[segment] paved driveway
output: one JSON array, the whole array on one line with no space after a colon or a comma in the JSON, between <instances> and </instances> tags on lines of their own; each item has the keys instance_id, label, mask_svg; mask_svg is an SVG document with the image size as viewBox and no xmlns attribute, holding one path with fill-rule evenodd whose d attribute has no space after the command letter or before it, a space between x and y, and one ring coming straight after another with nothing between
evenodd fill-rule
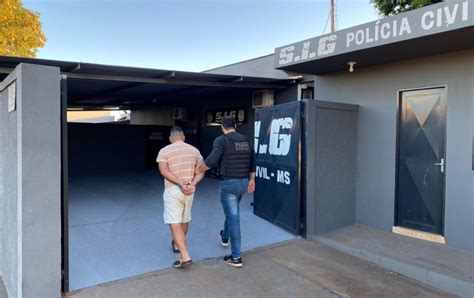
<instances>
[{"instance_id":1,"label":"paved driveway","mask_svg":"<svg viewBox=\"0 0 474 298\"><path fill-rule=\"evenodd\" d=\"M247 252L244 256L244 268L236 269L226 265L219 259L211 259L198 262L188 269L182 271L167 269L146 275L86 289L70 294L72 298L91 297L219 297L225 296L266 297L428 297L449 297L449 295L411 280L405 277L368 263L319 243L302 240L294 240Z\"/></svg>"}]
</instances>

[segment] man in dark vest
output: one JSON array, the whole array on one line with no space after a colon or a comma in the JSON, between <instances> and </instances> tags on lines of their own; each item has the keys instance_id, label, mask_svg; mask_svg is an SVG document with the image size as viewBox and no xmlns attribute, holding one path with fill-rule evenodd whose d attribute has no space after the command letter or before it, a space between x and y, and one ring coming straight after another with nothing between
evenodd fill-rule
<instances>
[{"instance_id":1,"label":"man in dark vest","mask_svg":"<svg viewBox=\"0 0 474 298\"><path fill-rule=\"evenodd\" d=\"M225 217L224 229L220 231L220 241L222 246L227 247L230 241L232 254L224 257L224 262L232 266L239 268L243 266L241 255L241 239L239 205L241 200L246 192L252 193L255 189L255 182L256 162L254 150L248 138L236 131L236 125L234 117L224 117L221 123L221 127L223 134L214 140L212 151L201 166L200 170L204 171L218 166L221 174L220 191L220 199L224 211Z\"/></svg>"}]
</instances>

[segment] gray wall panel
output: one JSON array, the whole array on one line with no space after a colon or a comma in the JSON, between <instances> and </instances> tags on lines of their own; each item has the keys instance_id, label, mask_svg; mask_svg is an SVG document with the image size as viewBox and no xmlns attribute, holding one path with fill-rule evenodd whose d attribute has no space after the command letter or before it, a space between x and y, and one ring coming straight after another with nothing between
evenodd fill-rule
<instances>
[{"instance_id":1,"label":"gray wall panel","mask_svg":"<svg viewBox=\"0 0 474 298\"><path fill-rule=\"evenodd\" d=\"M276 90L275 93L275 104L281 104L299 100L298 99L298 84L293 84L290 88L283 90Z\"/></svg>"},{"instance_id":2,"label":"gray wall panel","mask_svg":"<svg viewBox=\"0 0 474 298\"><path fill-rule=\"evenodd\" d=\"M5 88L0 95L0 273L3 277L4 283L8 292L11 297L17 297L19 293L20 272L19 268L20 264L19 255L19 230L21 227L19 224L19 212L18 207L19 199L18 172L18 112L8 113L8 93ZM0 86L5 87L15 80L16 76L19 75L19 70L17 69L2 82ZM19 79L16 83L18 87Z\"/></svg>"},{"instance_id":3,"label":"gray wall panel","mask_svg":"<svg viewBox=\"0 0 474 298\"><path fill-rule=\"evenodd\" d=\"M356 211L356 201L355 194L357 143L357 113L353 111L347 111L325 108L317 108L316 113L316 118L315 139L316 145L314 151L308 153L316 155L314 170L316 173L315 190L314 195L316 204L315 207L315 217L316 223L315 230L315 234L324 234L333 230L355 223Z\"/></svg>"},{"instance_id":4,"label":"gray wall panel","mask_svg":"<svg viewBox=\"0 0 474 298\"><path fill-rule=\"evenodd\" d=\"M206 73L223 74L243 76L265 77L268 78L278 78L285 79L289 76L283 71L274 69L274 54L269 55L253 59L236 63L221 67L205 71Z\"/></svg>"},{"instance_id":5,"label":"gray wall panel","mask_svg":"<svg viewBox=\"0 0 474 298\"><path fill-rule=\"evenodd\" d=\"M360 69L356 68L354 73L342 72L316 77L316 99L330 101L343 102L360 105L358 133L358 158L356 218L358 222L374 226L386 230L391 230L394 223L396 150L397 100L397 91L401 89L412 89L434 86L447 85L448 108L447 123L447 164L445 220L445 236L447 243L465 248L474 249L474 220L472 215L474 211L473 188L474 176L471 168L472 160L472 131L467 127L472 127L473 115L472 103L474 94L474 50L471 50Z\"/></svg>"},{"instance_id":6,"label":"gray wall panel","mask_svg":"<svg viewBox=\"0 0 474 298\"><path fill-rule=\"evenodd\" d=\"M7 113L5 91L1 97L1 146L0 163L1 175L0 200L2 216L2 238L1 266L6 287L11 297L60 297L61 283L61 242L60 183L61 179L60 146L60 89L58 68L24 64L20 64L8 78L16 78L16 111Z\"/></svg>"},{"instance_id":7,"label":"gray wall panel","mask_svg":"<svg viewBox=\"0 0 474 298\"><path fill-rule=\"evenodd\" d=\"M22 205L22 237L23 297L59 297L61 288L61 213L60 209L61 187L60 121L60 92L59 69L52 67L44 67L33 65L22 65L22 86L19 90L21 94L21 124L22 128L21 145L22 152L21 161L22 183L21 187Z\"/></svg>"}]
</instances>

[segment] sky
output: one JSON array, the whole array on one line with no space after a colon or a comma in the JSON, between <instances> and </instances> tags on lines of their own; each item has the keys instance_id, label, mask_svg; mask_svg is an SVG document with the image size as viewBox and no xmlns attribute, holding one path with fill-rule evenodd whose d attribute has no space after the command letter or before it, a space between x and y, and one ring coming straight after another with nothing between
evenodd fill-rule
<instances>
[{"instance_id":1,"label":"sky","mask_svg":"<svg viewBox=\"0 0 474 298\"><path fill-rule=\"evenodd\" d=\"M188 71L201 71L273 53L276 47L328 33L331 27L327 23L331 0L128 0L23 0L26 7L40 14L44 33L47 39L45 47L39 50L37 58L116 65ZM369 0L337 0L337 29L343 29L375 20L379 17Z\"/></svg>"}]
</instances>

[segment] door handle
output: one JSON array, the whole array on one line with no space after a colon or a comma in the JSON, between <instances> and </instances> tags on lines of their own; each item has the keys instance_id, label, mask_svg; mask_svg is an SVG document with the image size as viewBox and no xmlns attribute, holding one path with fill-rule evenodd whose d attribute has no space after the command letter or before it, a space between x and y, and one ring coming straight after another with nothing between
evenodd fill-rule
<instances>
[{"instance_id":1,"label":"door handle","mask_svg":"<svg viewBox=\"0 0 474 298\"><path fill-rule=\"evenodd\" d=\"M436 166L440 166L441 172L444 173L445 161L445 159L443 158L440 159L442 160L438 163L433 164Z\"/></svg>"}]
</instances>

